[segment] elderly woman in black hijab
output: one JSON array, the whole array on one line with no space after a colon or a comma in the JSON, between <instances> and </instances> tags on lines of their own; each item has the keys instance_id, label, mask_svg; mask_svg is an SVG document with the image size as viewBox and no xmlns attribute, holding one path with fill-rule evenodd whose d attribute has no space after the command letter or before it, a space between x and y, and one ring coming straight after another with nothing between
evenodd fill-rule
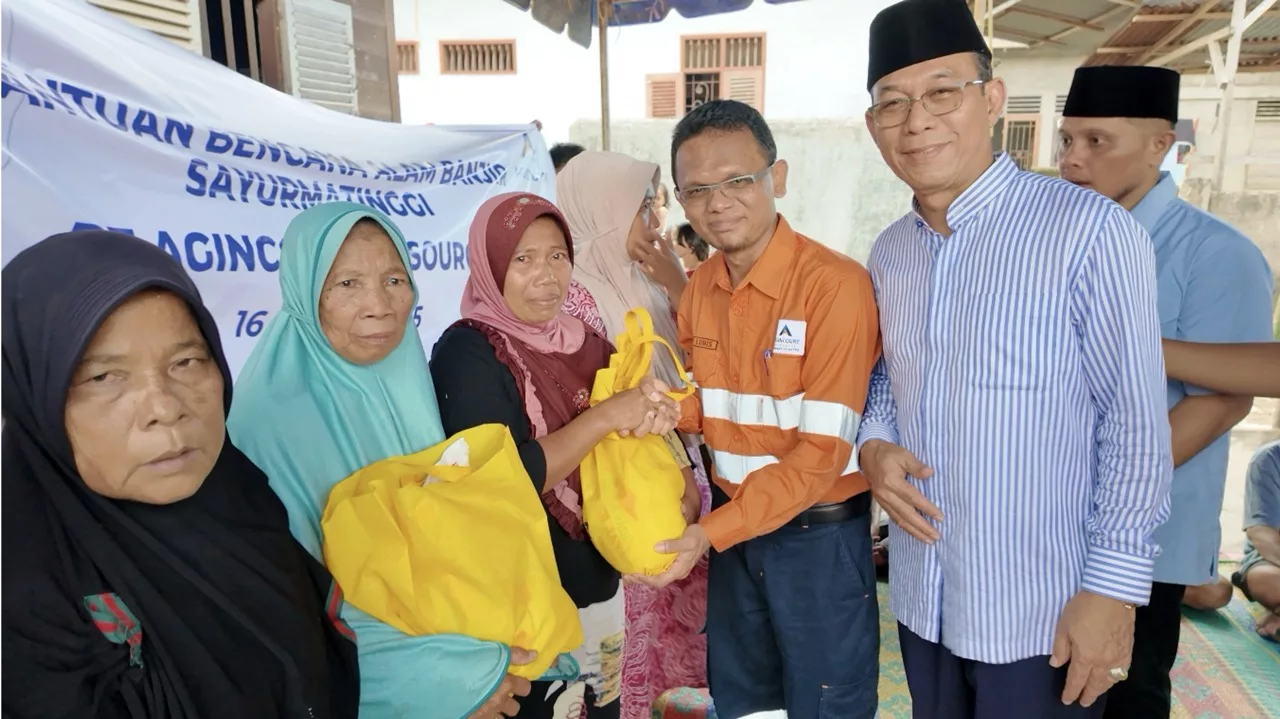
<instances>
[{"instance_id":1,"label":"elderly woman in black hijab","mask_svg":"<svg viewBox=\"0 0 1280 719\"><path fill-rule=\"evenodd\" d=\"M357 716L358 686L354 639L335 617L342 598L326 570L292 539L285 510L260 471L226 438L225 419L233 387L213 319L183 269L161 249L135 238L107 232L81 232L54 236L17 255L3 270L2 478L3 488L3 716L18 719L186 719L222 717L309 719L349 719Z\"/></svg>"}]
</instances>

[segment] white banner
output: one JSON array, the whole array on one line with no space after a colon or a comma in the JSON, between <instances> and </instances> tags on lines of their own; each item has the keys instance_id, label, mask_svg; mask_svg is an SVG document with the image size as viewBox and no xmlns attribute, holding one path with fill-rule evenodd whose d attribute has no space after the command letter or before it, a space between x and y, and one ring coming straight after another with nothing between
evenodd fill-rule
<instances>
[{"instance_id":1,"label":"white banner","mask_svg":"<svg viewBox=\"0 0 1280 719\"><path fill-rule=\"evenodd\" d=\"M239 370L268 319L280 306L278 279L279 241L290 220L301 210L325 201L352 200L387 213L405 233L421 298L413 316L427 350L457 316L468 265L467 234L474 212L488 196L526 189L554 200L554 173L541 136L532 125L489 127L406 126L346 116L280 93L77 0L3 0L3 105L2 236L4 261L47 236L79 228L109 228L133 234L166 249L193 275L219 325L233 373Z\"/></svg>"}]
</instances>

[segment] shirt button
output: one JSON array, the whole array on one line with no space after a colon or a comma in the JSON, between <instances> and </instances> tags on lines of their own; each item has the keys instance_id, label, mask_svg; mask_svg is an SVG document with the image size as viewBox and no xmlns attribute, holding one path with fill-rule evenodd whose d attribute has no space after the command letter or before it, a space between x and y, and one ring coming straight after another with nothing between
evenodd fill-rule
<instances>
[{"instance_id":1,"label":"shirt button","mask_svg":"<svg viewBox=\"0 0 1280 719\"><path fill-rule=\"evenodd\" d=\"M732 311L734 315L740 317L745 314L745 309L742 305L738 304L733 306Z\"/></svg>"},{"instance_id":2,"label":"shirt button","mask_svg":"<svg viewBox=\"0 0 1280 719\"><path fill-rule=\"evenodd\" d=\"M737 372L732 372L730 379L736 386L739 382L739 375Z\"/></svg>"}]
</instances>

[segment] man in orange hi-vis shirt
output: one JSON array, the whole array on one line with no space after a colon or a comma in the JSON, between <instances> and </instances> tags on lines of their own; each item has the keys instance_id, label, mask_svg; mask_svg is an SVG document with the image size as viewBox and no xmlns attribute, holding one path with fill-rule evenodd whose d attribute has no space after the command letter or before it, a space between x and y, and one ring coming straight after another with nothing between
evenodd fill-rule
<instances>
[{"instance_id":1,"label":"man in orange hi-vis shirt","mask_svg":"<svg viewBox=\"0 0 1280 719\"><path fill-rule=\"evenodd\" d=\"M756 110L737 101L713 101L690 111L674 130L672 163L677 196L695 230L720 252L693 272L678 311L679 337L699 390L682 405L681 431L702 432L714 462L713 510L679 537L659 545L659 550L678 553L673 567L661 577L640 579L656 586L681 578L710 550L707 633L709 683L718 716L728 719L759 717L869 719L877 713L879 624L870 530L870 497L853 453L872 368L879 355L879 327L872 283L864 266L795 232L775 210L775 199L785 195L787 172L766 122Z\"/></svg>"}]
</instances>

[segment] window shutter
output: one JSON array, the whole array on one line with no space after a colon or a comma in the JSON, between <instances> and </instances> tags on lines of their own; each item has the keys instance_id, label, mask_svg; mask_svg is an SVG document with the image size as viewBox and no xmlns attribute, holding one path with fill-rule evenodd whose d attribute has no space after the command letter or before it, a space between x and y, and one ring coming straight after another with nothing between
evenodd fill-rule
<instances>
[{"instance_id":1,"label":"window shutter","mask_svg":"<svg viewBox=\"0 0 1280 719\"><path fill-rule=\"evenodd\" d=\"M1041 96L1010 96L1007 100L1005 110L1007 114L1039 114L1041 110L1042 100Z\"/></svg>"},{"instance_id":2,"label":"window shutter","mask_svg":"<svg viewBox=\"0 0 1280 719\"><path fill-rule=\"evenodd\" d=\"M357 89L351 6L335 0L287 0L284 16L284 31L288 57L290 88L293 95L330 109L352 115L357 114Z\"/></svg>"},{"instance_id":3,"label":"window shutter","mask_svg":"<svg viewBox=\"0 0 1280 719\"><path fill-rule=\"evenodd\" d=\"M418 41L408 40L397 41L397 48L398 70L399 74L419 74L419 46Z\"/></svg>"},{"instance_id":4,"label":"window shutter","mask_svg":"<svg viewBox=\"0 0 1280 719\"><path fill-rule=\"evenodd\" d=\"M440 74L466 74L470 75L489 74L515 74L517 69L515 40L477 40L445 41L441 40L440 45Z\"/></svg>"},{"instance_id":5,"label":"window shutter","mask_svg":"<svg viewBox=\"0 0 1280 719\"><path fill-rule=\"evenodd\" d=\"M200 9L196 0L88 0L91 4L146 30L153 32L181 46L202 53L202 43L193 15Z\"/></svg>"},{"instance_id":6,"label":"window shutter","mask_svg":"<svg viewBox=\"0 0 1280 719\"><path fill-rule=\"evenodd\" d=\"M764 68L745 68L743 69L727 69L722 72L721 93L721 98L736 100L751 106L762 113L764 112Z\"/></svg>"},{"instance_id":7,"label":"window shutter","mask_svg":"<svg viewBox=\"0 0 1280 719\"><path fill-rule=\"evenodd\" d=\"M659 74L646 76L646 98L647 118L678 118L681 114L680 110L683 106L683 101L681 97L683 83L681 74Z\"/></svg>"}]
</instances>

